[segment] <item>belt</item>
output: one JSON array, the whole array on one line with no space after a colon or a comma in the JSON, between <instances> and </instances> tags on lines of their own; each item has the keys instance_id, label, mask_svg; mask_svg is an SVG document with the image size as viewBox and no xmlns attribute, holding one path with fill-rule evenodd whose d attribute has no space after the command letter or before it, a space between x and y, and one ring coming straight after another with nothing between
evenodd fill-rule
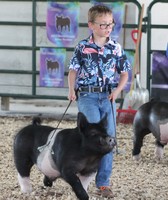
<instances>
[{"instance_id":1,"label":"belt","mask_svg":"<svg viewBox=\"0 0 168 200\"><path fill-rule=\"evenodd\" d=\"M107 86L102 87L96 86L88 86L84 87L79 87L79 92L84 92L99 93L106 92L110 92L111 88L110 88Z\"/></svg>"}]
</instances>

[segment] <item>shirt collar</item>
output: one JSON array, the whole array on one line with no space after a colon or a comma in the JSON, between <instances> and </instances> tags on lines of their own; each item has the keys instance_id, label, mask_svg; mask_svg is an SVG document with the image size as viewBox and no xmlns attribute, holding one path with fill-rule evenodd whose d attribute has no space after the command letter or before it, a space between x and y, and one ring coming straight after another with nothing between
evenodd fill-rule
<instances>
[{"instance_id":1,"label":"shirt collar","mask_svg":"<svg viewBox=\"0 0 168 200\"><path fill-rule=\"evenodd\" d=\"M91 44L95 43L94 42L93 38L93 34L91 34L88 39L88 42Z\"/></svg>"},{"instance_id":2,"label":"shirt collar","mask_svg":"<svg viewBox=\"0 0 168 200\"><path fill-rule=\"evenodd\" d=\"M88 41L90 44L94 44L93 34L91 34L88 39ZM109 39L107 43L104 45L110 45L108 44L113 45L114 45L114 42L110 36Z\"/></svg>"}]
</instances>

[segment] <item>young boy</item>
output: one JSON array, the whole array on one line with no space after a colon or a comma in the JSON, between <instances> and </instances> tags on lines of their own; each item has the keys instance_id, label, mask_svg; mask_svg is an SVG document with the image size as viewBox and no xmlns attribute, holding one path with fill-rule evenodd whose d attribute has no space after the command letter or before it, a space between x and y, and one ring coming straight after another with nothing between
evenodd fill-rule
<instances>
[{"instance_id":1,"label":"young boy","mask_svg":"<svg viewBox=\"0 0 168 200\"><path fill-rule=\"evenodd\" d=\"M92 32L89 38L83 40L79 42L75 49L73 56L70 61L68 79L69 89L69 93L68 98L73 101L77 100L78 106L79 111L85 114L89 122L93 123L97 123L107 112L108 115L108 120L107 131L110 136L115 136L116 116L116 106L115 101L120 93L124 87L128 79L128 72L130 69L130 65L123 50L122 49L120 44L110 38L110 35L115 24L114 23L113 15L111 9L103 5L96 5L89 9L88 14L88 25ZM104 197L113 198L114 194L110 188L110 178L112 171L113 153L108 153L110 154L105 155L101 161L96 177L96 186L98 189L98 193ZM120 79L118 85L115 89L112 87L114 78L116 72L120 73ZM75 90L78 89L78 99Z\"/></svg>"}]
</instances>

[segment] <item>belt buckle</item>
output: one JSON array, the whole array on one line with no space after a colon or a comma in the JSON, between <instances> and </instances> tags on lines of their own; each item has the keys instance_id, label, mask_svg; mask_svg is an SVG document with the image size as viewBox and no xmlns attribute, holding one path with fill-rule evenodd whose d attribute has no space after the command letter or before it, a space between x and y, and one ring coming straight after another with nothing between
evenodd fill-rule
<instances>
[{"instance_id":1,"label":"belt buckle","mask_svg":"<svg viewBox=\"0 0 168 200\"><path fill-rule=\"evenodd\" d=\"M96 87L92 87L92 92L95 93L100 92L100 87L94 86Z\"/></svg>"},{"instance_id":2,"label":"belt buckle","mask_svg":"<svg viewBox=\"0 0 168 200\"><path fill-rule=\"evenodd\" d=\"M101 93L103 92L103 87L101 87L99 88Z\"/></svg>"},{"instance_id":3,"label":"belt buckle","mask_svg":"<svg viewBox=\"0 0 168 200\"><path fill-rule=\"evenodd\" d=\"M92 91L92 87L90 86L88 86L89 91L87 92L91 93Z\"/></svg>"},{"instance_id":4,"label":"belt buckle","mask_svg":"<svg viewBox=\"0 0 168 200\"><path fill-rule=\"evenodd\" d=\"M93 87L90 87L90 92L94 93L95 91L95 87L91 86Z\"/></svg>"}]
</instances>

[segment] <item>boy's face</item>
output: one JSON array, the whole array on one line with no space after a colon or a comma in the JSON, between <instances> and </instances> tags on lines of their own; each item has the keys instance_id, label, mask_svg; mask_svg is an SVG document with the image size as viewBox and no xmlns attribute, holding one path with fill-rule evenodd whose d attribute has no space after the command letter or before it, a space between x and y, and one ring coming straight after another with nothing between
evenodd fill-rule
<instances>
[{"instance_id":1,"label":"boy's face","mask_svg":"<svg viewBox=\"0 0 168 200\"><path fill-rule=\"evenodd\" d=\"M93 35L95 36L102 37L109 37L112 31L112 29L114 25L113 21L113 17L112 14L102 14L104 15L100 15L96 17L94 22L89 22L88 24L89 28L93 31Z\"/></svg>"}]
</instances>

